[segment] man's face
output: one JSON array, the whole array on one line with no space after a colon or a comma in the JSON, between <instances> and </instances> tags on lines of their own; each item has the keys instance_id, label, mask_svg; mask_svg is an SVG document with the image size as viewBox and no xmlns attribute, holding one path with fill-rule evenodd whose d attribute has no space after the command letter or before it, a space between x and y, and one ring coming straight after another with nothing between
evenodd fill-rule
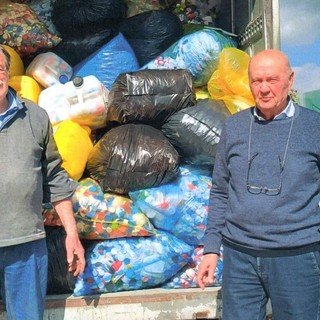
<instances>
[{"instance_id":1,"label":"man's face","mask_svg":"<svg viewBox=\"0 0 320 320\"><path fill-rule=\"evenodd\" d=\"M283 60L270 57L265 57L262 59L259 58L252 61L249 71L249 77L250 87L255 100L256 105L262 114L267 118L271 118L278 114L283 110L284 110L288 103L287 98L293 82L293 74L287 67Z\"/></svg>"},{"instance_id":2,"label":"man's face","mask_svg":"<svg viewBox=\"0 0 320 320\"><path fill-rule=\"evenodd\" d=\"M9 74L9 70L7 70L6 63L6 61L4 56L0 51L0 106L3 104L6 99L6 97L8 90Z\"/></svg>"}]
</instances>

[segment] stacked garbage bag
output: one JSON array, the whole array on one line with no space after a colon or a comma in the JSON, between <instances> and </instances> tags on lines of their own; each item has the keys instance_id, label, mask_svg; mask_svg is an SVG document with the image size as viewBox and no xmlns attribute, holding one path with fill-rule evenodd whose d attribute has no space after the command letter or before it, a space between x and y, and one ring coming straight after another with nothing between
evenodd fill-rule
<instances>
[{"instance_id":1,"label":"stacked garbage bag","mask_svg":"<svg viewBox=\"0 0 320 320\"><path fill-rule=\"evenodd\" d=\"M159 287L174 289L196 287L195 275L203 254L203 242L207 221L209 196L216 151L224 120L233 113L250 106L252 102L245 71L249 57L237 47L236 37L214 27L214 18L220 7L204 6L203 1L90 0L86 1L62 0L3 0L0 5L0 42L9 52L12 60L9 85L14 88L23 99L30 99L46 110L52 123L54 136L63 166L70 178L78 183L72 199L77 228L86 253L86 267L84 273L75 278L67 271L64 243L65 235L60 219L50 203L43 203L43 217L46 228L49 257L49 271L48 294L72 293L76 296ZM213 284L220 285L222 280L223 250L222 246Z\"/></svg>"}]
</instances>

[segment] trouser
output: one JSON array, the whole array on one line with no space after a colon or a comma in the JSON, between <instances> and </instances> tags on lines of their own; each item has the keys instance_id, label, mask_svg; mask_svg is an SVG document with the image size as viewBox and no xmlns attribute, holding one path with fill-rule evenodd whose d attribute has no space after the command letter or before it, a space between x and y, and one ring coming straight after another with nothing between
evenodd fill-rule
<instances>
[{"instance_id":1,"label":"trouser","mask_svg":"<svg viewBox=\"0 0 320 320\"><path fill-rule=\"evenodd\" d=\"M42 239L22 244L0 248L0 281L2 298L6 306L7 315L9 320L42 320L43 318L46 293L47 281L48 258L46 240Z\"/></svg>"},{"instance_id":2,"label":"trouser","mask_svg":"<svg viewBox=\"0 0 320 320\"><path fill-rule=\"evenodd\" d=\"M266 316L266 304L270 298L272 314L272 320L320 320L320 253L317 251L294 256L276 257L255 257L238 251L225 245L224 250L222 290L223 308L223 320L265 320Z\"/></svg>"}]
</instances>

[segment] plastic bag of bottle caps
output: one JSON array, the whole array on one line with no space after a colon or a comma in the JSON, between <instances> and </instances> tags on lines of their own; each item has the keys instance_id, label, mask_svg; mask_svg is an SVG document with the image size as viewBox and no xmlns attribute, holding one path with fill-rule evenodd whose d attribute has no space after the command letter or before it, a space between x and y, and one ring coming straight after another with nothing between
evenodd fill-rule
<instances>
[{"instance_id":1,"label":"plastic bag of bottle caps","mask_svg":"<svg viewBox=\"0 0 320 320\"><path fill-rule=\"evenodd\" d=\"M198 271L198 267L202 259L203 255L203 247L197 247L194 251L192 255L192 260L175 275L167 282L161 287L171 289L188 288L192 288L197 287L196 276ZM221 246L217 265L216 269L214 273L214 282L211 286L220 286L222 283L223 258L223 247Z\"/></svg>"},{"instance_id":2,"label":"plastic bag of bottle caps","mask_svg":"<svg viewBox=\"0 0 320 320\"><path fill-rule=\"evenodd\" d=\"M119 239L89 242L88 246L85 247L86 253L86 266L84 272L77 278L74 291L74 296L88 295L102 293L141 289L155 287L164 283L188 263L192 254L194 248L168 233L160 231L154 237L135 237L124 239Z\"/></svg>"},{"instance_id":3,"label":"plastic bag of bottle caps","mask_svg":"<svg viewBox=\"0 0 320 320\"><path fill-rule=\"evenodd\" d=\"M192 245L199 245L203 244L203 239L207 223L208 207L209 196L211 185L211 176L208 170L204 170L199 167L181 166L179 177L168 184L162 185L158 187L129 192L129 195L135 205L140 208L143 213L147 215L151 222L156 228L168 231L185 242Z\"/></svg>"},{"instance_id":4,"label":"plastic bag of bottle caps","mask_svg":"<svg viewBox=\"0 0 320 320\"><path fill-rule=\"evenodd\" d=\"M110 239L135 236L147 236L154 235L156 231L147 216L140 211L132 202L128 197L115 194L103 193L98 183L94 180L90 178L86 178L79 181L78 185L73 197L73 207L79 235L82 239L94 240L99 239Z\"/></svg>"},{"instance_id":5,"label":"plastic bag of bottle caps","mask_svg":"<svg viewBox=\"0 0 320 320\"><path fill-rule=\"evenodd\" d=\"M172 231L172 228L177 222L180 217L184 203L184 196L182 191L177 184L175 185L176 181L169 184L165 184L158 187L152 188L142 189L137 191L129 192L129 197L133 200L134 204L138 206L142 212L144 212L156 227L168 231Z\"/></svg>"},{"instance_id":6,"label":"plastic bag of bottle caps","mask_svg":"<svg viewBox=\"0 0 320 320\"><path fill-rule=\"evenodd\" d=\"M217 68L220 54L224 47L235 47L236 45L235 41L228 35L226 35L210 27L205 27L201 30L197 31L185 35L168 48L160 55L141 68L144 69L164 69L168 70L177 69L186 69L192 74L195 87L200 87L206 85L212 74Z\"/></svg>"}]
</instances>

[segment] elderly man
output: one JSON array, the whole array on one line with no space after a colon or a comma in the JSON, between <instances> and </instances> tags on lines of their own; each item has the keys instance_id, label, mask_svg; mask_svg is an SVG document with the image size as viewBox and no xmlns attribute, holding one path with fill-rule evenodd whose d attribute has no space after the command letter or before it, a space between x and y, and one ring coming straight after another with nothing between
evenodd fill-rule
<instances>
[{"instance_id":1,"label":"elderly man","mask_svg":"<svg viewBox=\"0 0 320 320\"><path fill-rule=\"evenodd\" d=\"M79 239L73 213L71 197L75 189L75 183L68 179L67 173L61 168L61 160L54 141L51 127L48 116L43 109L29 101L22 101L16 94L14 90L8 87L10 64L10 55L0 44L0 166L1 170L0 201L1 205L0 214L0 281L2 297L6 305L7 314L9 319L22 320L43 320L47 281L47 272L48 258L43 220L41 212L42 202L52 202L61 219L66 232L66 240L67 262L70 270L75 276L83 272L85 265L84 250Z\"/></svg>"},{"instance_id":2,"label":"elderly man","mask_svg":"<svg viewBox=\"0 0 320 320\"><path fill-rule=\"evenodd\" d=\"M274 50L266 50L254 55L249 64L249 83L255 102L255 107L242 111L227 118L222 131L213 173L213 185L211 190L208 220L204 249L204 256L197 275L198 284L202 288L214 282L213 276L217 261L220 245L224 245L224 263L222 292L224 320L265 319L267 300L271 301L273 320L320 319L320 194L320 114L293 103L288 94L294 82L294 75L287 58L282 52Z\"/></svg>"}]
</instances>

